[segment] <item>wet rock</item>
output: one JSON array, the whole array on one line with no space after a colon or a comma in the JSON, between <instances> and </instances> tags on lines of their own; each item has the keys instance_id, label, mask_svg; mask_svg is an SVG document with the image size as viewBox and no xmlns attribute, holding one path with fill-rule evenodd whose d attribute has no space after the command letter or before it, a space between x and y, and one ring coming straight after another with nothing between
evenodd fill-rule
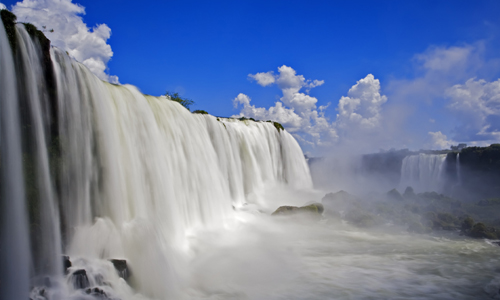
<instances>
[{"instance_id":1,"label":"wet rock","mask_svg":"<svg viewBox=\"0 0 500 300\"><path fill-rule=\"evenodd\" d=\"M299 211L304 212L308 212L321 215L322 214L324 210L324 206L320 203L313 203L308 205L300 207L299 206Z\"/></svg>"},{"instance_id":2,"label":"wet rock","mask_svg":"<svg viewBox=\"0 0 500 300\"><path fill-rule=\"evenodd\" d=\"M89 287L90 285L89 280L87 276L86 270L82 269L78 269L80 270L77 270L71 274L71 280L75 289L84 289Z\"/></svg>"},{"instance_id":3,"label":"wet rock","mask_svg":"<svg viewBox=\"0 0 500 300\"><path fill-rule=\"evenodd\" d=\"M63 256L63 269L65 274L68 274L69 271L68 270L72 265L71 260L70 262L70 257L68 256Z\"/></svg>"},{"instance_id":4,"label":"wet rock","mask_svg":"<svg viewBox=\"0 0 500 300\"><path fill-rule=\"evenodd\" d=\"M298 211L298 207L294 206L280 206L271 214L274 215L287 215L292 214Z\"/></svg>"},{"instance_id":5,"label":"wet rock","mask_svg":"<svg viewBox=\"0 0 500 300\"><path fill-rule=\"evenodd\" d=\"M95 288L87 288L85 291L85 293L94 297L94 298L101 299L109 299L109 298L105 292L101 289L97 287L93 287Z\"/></svg>"},{"instance_id":6,"label":"wet rock","mask_svg":"<svg viewBox=\"0 0 500 300\"><path fill-rule=\"evenodd\" d=\"M308 205L300 207L292 206L281 206L272 213L273 216L278 215L288 215L307 214L313 216L321 216L324 210L323 204L319 203L313 203Z\"/></svg>"},{"instance_id":7,"label":"wet rock","mask_svg":"<svg viewBox=\"0 0 500 300\"><path fill-rule=\"evenodd\" d=\"M115 268L118 272L118 275L122 278L126 280L130 277L130 271L127 264L127 261L123 259L110 259L110 260L113 264Z\"/></svg>"}]
</instances>

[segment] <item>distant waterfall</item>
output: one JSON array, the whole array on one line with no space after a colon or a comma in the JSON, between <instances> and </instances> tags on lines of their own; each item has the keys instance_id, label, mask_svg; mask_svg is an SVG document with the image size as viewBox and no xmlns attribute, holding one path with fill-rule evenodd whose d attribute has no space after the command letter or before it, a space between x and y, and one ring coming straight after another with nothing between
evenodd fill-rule
<instances>
[{"instance_id":1,"label":"distant waterfall","mask_svg":"<svg viewBox=\"0 0 500 300\"><path fill-rule=\"evenodd\" d=\"M409 185L419 192L432 191L441 192L444 181L444 166L446 158L446 154L423 154L421 153L417 155L411 155L404 158L402 163L401 174L400 189L403 190Z\"/></svg>"},{"instance_id":2,"label":"distant waterfall","mask_svg":"<svg viewBox=\"0 0 500 300\"><path fill-rule=\"evenodd\" d=\"M233 209L240 208L250 201L259 202L258 191L269 185L287 185L297 189L313 187L309 170L299 145L288 132L275 128L272 123L218 118L208 115L193 114L179 104L164 98L144 95L131 85L118 86L101 81L82 65L69 58L65 52L51 47L49 65L44 65L40 44L19 24L16 29L16 59L12 58L3 25L0 29L0 53L2 189L2 231L2 245L8 244L14 254L1 256L12 261L2 263L2 282L16 282L15 290L27 290L29 265L28 225L31 229L33 245L32 275L62 277L61 252L80 259L81 267L86 261L125 258L132 267L137 289L149 297L160 298L175 294L177 278L184 268L176 259L176 253L185 248L189 233L200 228L222 227L230 223L234 215ZM27 295L17 293L5 299L26 299ZM30 208L30 221L26 220L24 205ZM89 277L97 269L94 265L87 270ZM16 273L3 268L4 264L16 269ZM4 281L4 277L13 275L20 276ZM25 202L23 182L27 185ZM22 117L22 126L18 116L20 109ZM16 85L22 95L16 95ZM117 281L111 285L120 286Z\"/></svg>"}]
</instances>

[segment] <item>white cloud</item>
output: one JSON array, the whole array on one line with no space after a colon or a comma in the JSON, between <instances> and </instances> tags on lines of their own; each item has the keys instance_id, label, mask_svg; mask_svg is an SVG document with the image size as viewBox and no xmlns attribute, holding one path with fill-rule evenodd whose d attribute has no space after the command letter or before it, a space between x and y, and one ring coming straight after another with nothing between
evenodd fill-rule
<instances>
[{"instance_id":1,"label":"white cloud","mask_svg":"<svg viewBox=\"0 0 500 300\"><path fill-rule=\"evenodd\" d=\"M425 69L436 71L444 71L446 72L458 68L462 68L466 66L469 59L475 50L474 46L468 45L461 47L451 47L447 48L443 47L431 47L424 52L425 53L415 55L415 59L419 61Z\"/></svg>"},{"instance_id":2,"label":"white cloud","mask_svg":"<svg viewBox=\"0 0 500 300\"><path fill-rule=\"evenodd\" d=\"M243 105L239 115L234 117L244 117L252 118L265 121L270 120L276 121L280 123L285 126L288 131L293 132L297 132L301 128L302 118L299 116L291 109L284 107L282 103L278 101L274 106L268 109L261 107L258 108L253 105L250 105L251 98L241 92L233 101L234 106L237 107L240 105Z\"/></svg>"},{"instance_id":3,"label":"white cloud","mask_svg":"<svg viewBox=\"0 0 500 300\"><path fill-rule=\"evenodd\" d=\"M450 47L436 46L431 46L422 53L413 56L413 65L414 79L395 79L390 81L385 90L391 101L385 110L407 111L406 121L401 122L400 127L399 140L407 139L409 146L414 148L421 147L428 137L428 132L442 132L457 142L471 144L482 144L499 141L500 123L498 113L492 112L495 86L491 78L496 79L500 65L500 59L492 56L488 48L489 41L478 41L473 43ZM434 120L424 125L423 118ZM486 81L476 80L477 77L490 79Z\"/></svg>"},{"instance_id":4,"label":"white cloud","mask_svg":"<svg viewBox=\"0 0 500 300\"><path fill-rule=\"evenodd\" d=\"M381 115L381 106L387 101L387 97L380 94L380 84L379 80L374 78L373 74L368 74L365 78L358 81L348 92L348 96L340 99L337 110L338 111L336 123L339 128L350 131L372 129L376 128L380 125Z\"/></svg>"},{"instance_id":5,"label":"white cloud","mask_svg":"<svg viewBox=\"0 0 500 300\"><path fill-rule=\"evenodd\" d=\"M373 131L380 128L381 114L381 106L387 101L386 97L380 94L380 82L370 74L356 83L348 92L348 97L341 97L338 108L339 114L335 122L331 122L325 115L325 111L329 104L317 107L318 99L307 94L309 89L325 84L323 80L306 80L303 75L298 75L294 69L285 65L278 68L278 76L271 72L252 74L248 76L256 80L259 85L266 86L272 84L269 75L273 78L276 85L281 89L283 96L271 108L256 107L250 104L250 99L247 95L239 94L233 101L235 107L242 106L240 114L233 117L250 117L261 120L274 120L280 122L299 142L307 150L315 151L319 147L324 147L366 138L369 134L373 135ZM306 93L302 93L301 89L306 89Z\"/></svg>"},{"instance_id":6,"label":"white cloud","mask_svg":"<svg viewBox=\"0 0 500 300\"><path fill-rule=\"evenodd\" d=\"M449 100L449 108L459 116L460 124L457 129L457 138L461 138L466 141L473 140L484 140L499 141L500 135L500 79L492 82L488 82L484 80L478 80L471 78L463 84L458 84L446 90L446 96Z\"/></svg>"},{"instance_id":7,"label":"white cloud","mask_svg":"<svg viewBox=\"0 0 500 300\"><path fill-rule=\"evenodd\" d=\"M249 106L251 99L246 95L242 93L240 93L234 100L233 98L233 103L235 108L237 108L239 104L241 104L245 107Z\"/></svg>"},{"instance_id":8,"label":"white cloud","mask_svg":"<svg viewBox=\"0 0 500 300\"><path fill-rule=\"evenodd\" d=\"M0 10L5 9L6 9L6 6L2 3L0 3Z\"/></svg>"},{"instance_id":9,"label":"white cloud","mask_svg":"<svg viewBox=\"0 0 500 300\"><path fill-rule=\"evenodd\" d=\"M255 80L259 85L264 86L275 84L282 90L283 96L272 107L266 108L250 105L250 99L247 95L239 94L233 101L235 107L242 106L240 114L233 117L240 117L242 116L254 118L260 120L273 120L279 122L290 132L304 145L314 146L329 143L337 137L336 132L332 125L324 115L325 106L320 107L319 112L316 108L317 99L305 93L300 92L302 88L305 88L307 93L312 88L322 85L324 80L306 80L303 75L297 75L293 68L284 65L278 68L278 76L271 71L253 74L249 74L249 78Z\"/></svg>"},{"instance_id":10,"label":"white cloud","mask_svg":"<svg viewBox=\"0 0 500 300\"><path fill-rule=\"evenodd\" d=\"M114 83L118 83L118 77L107 74L107 63L113 55L110 45L107 42L111 35L111 29L105 24L101 24L91 29L83 21L81 15L85 14L85 8L78 4L74 3L70 0L25 0L15 4L12 9L12 12L17 15L19 22L28 22L33 24L40 29L46 28L44 33L51 41L52 45L56 46L66 51L78 61L84 64L95 74L102 79Z\"/></svg>"},{"instance_id":11,"label":"white cloud","mask_svg":"<svg viewBox=\"0 0 500 300\"><path fill-rule=\"evenodd\" d=\"M264 87L272 84L275 83L275 77L273 72L271 71L267 72L265 72L253 74L249 74L248 76L250 80L251 79L256 80L259 85L264 86Z\"/></svg>"},{"instance_id":12,"label":"white cloud","mask_svg":"<svg viewBox=\"0 0 500 300\"><path fill-rule=\"evenodd\" d=\"M440 131L436 131L438 132L428 132L428 135L430 135L431 141L426 146L431 149L437 149L435 148L444 149L449 149L455 142L448 140L447 136Z\"/></svg>"}]
</instances>

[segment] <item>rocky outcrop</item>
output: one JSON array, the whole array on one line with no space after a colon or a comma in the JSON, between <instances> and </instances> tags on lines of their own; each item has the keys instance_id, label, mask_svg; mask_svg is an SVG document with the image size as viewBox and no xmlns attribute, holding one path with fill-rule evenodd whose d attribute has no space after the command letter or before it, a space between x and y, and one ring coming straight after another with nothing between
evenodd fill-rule
<instances>
[{"instance_id":1,"label":"rocky outcrop","mask_svg":"<svg viewBox=\"0 0 500 300\"><path fill-rule=\"evenodd\" d=\"M114 266L117 271L119 276L127 281L131 274L126 260L122 259L110 259L110 261Z\"/></svg>"},{"instance_id":2,"label":"rocky outcrop","mask_svg":"<svg viewBox=\"0 0 500 300\"><path fill-rule=\"evenodd\" d=\"M80 269L75 271L71 274L71 275L70 279L73 284L74 289L85 289L91 286L85 269Z\"/></svg>"},{"instance_id":3,"label":"rocky outcrop","mask_svg":"<svg viewBox=\"0 0 500 300\"><path fill-rule=\"evenodd\" d=\"M63 256L63 269L65 274L68 274L69 270L68 270L72 265L71 260L70 262L70 257L68 256Z\"/></svg>"},{"instance_id":4,"label":"rocky outcrop","mask_svg":"<svg viewBox=\"0 0 500 300\"><path fill-rule=\"evenodd\" d=\"M394 188L386 193L387 198L390 200L403 201L404 199L402 195L400 194L398 190Z\"/></svg>"},{"instance_id":5,"label":"rocky outcrop","mask_svg":"<svg viewBox=\"0 0 500 300\"><path fill-rule=\"evenodd\" d=\"M320 203L313 203L308 205L300 207L292 206L281 206L272 213L273 216L280 216L301 215L308 215L317 217L321 217L322 213L323 213L324 209L323 205Z\"/></svg>"}]
</instances>

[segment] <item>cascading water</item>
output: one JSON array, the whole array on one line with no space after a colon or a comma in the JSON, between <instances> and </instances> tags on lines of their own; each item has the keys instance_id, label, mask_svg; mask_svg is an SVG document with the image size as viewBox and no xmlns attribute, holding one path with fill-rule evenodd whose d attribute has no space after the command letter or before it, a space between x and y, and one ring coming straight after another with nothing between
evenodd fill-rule
<instances>
[{"instance_id":1,"label":"cascading water","mask_svg":"<svg viewBox=\"0 0 500 300\"><path fill-rule=\"evenodd\" d=\"M23 181L19 114L17 110L18 104L16 88L16 79L12 54L3 24L0 22L0 112L1 178L0 211L1 215L0 224L0 280L1 284L0 293L2 299L25 299L29 284L29 243Z\"/></svg>"},{"instance_id":2,"label":"cascading water","mask_svg":"<svg viewBox=\"0 0 500 300\"><path fill-rule=\"evenodd\" d=\"M23 79L18 88L21 92L23 120L30 127L23 129L25 170L33 177L26 188L35 190L28 199L28 206L37 208L29 222L36 225L33 249L33 276L51 276L54 285L62 275L62 251L73 259L70 273L85 268L87 279L78 280L77 286L88 284L98 285L103 274L117 286L118 277L109 275L110 264L106 259L125 258L133 271L134 287L152 298L162 298L176 295L183 272L182 255L188 247L186 235L201 229L228 227L234 220L233 208L239 209L248 203L263 204L259 191L270 185L288 184L297 188L310 188L312 184L306 162L296 141L285 131L276 129L272 123L234 120L193 114L180 105L163 97L144 96L134 86L116 86L101 81L80 64L70 59L64 52L54 48L50 50L57 97L55 101L57 116L49 114L54 103L47 86L40 44L26 30L23 24L16 25L17 76ZM3 188L3 199L12 198L17 206L3 211L21 214L24 205L19 152L19 123L12 112L16 106L15 90L3 92L15 86L14 63L2 28L2 166L6 186L12 181L12 189ZM15 235L17 248L27 249L27 222L17 215L16 222L19 233ZM23 279L19 279L19 290L27 289L27 267L22 267L29 259L18 252ZM67 295L80 293L70 285ZM50 128L51 124L58 124L58 129ZM12 226L11 219L3 219ZM57 298L57 292L49 296Z\"/></svg>"},{"instance_id":3,"label":"cascading water","mask_svg":"<svg viewBox=\"0 0 500 300\"><path fill-rule=\"evenodd\" d=\"M290 134L266 122L241 121L191 113L179 104L162 97L145 96L132 86L118 86L103 82L61 50L49 47L21 24L9 28L16 38L12 52L3 27L0 23L0 115L1 177L0 295L2 299L28 299L32 300L89 299L135 300L154 299L469 299L499 297L500 280L497 269L498 251L493 245L452 235L443 236L409 235L399 228L386 231L361 229L335 219L309 220L272 217L267 214L280 205L293 204L300 205L321 199L325 193L312 190L310 174L301 149ZM420 155L404 159L402 171L406 179L427 189L439 180L445 157ZM63 270L61 253L70 256L65 262ZM116 271L126 262L130 269Z\"/></svg>"},{"instance_id":4,"label":"cascading water","mask_svg":"<svg viewBox=\"0 0 500 300\"><path fill-rule=\"evenodd\" d=\"M400 187L403 191L408 186L412 187L417 191L421 192L432 191L440 192L443 184L443 172L446 159L446 154L425 154L421 153L417 155L411 155L404 158L402 163Z\"/></svg>"}]
</instances>

